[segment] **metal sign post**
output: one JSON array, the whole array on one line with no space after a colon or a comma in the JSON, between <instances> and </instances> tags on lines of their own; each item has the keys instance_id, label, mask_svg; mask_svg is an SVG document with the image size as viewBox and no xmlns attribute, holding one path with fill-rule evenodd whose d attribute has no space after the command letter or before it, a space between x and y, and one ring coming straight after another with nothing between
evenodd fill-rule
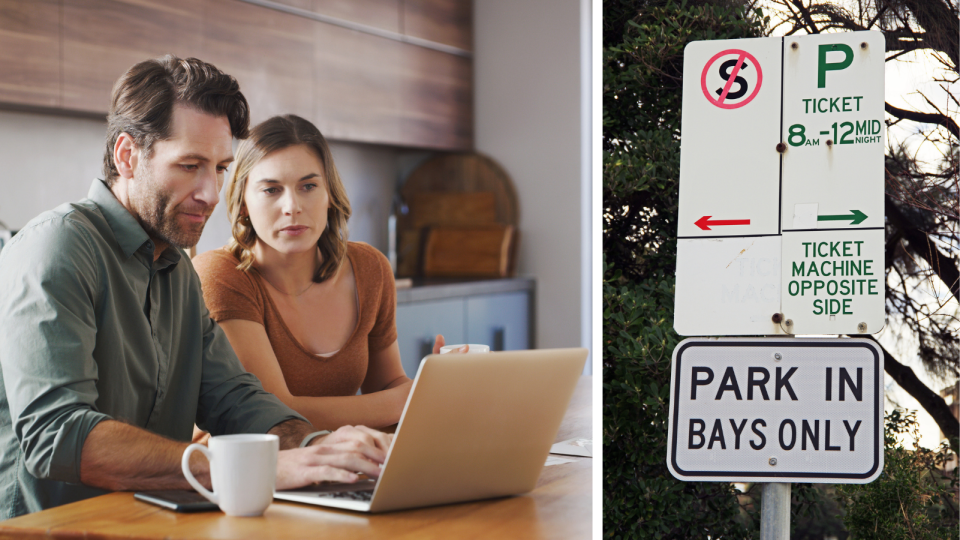
<instances>
[{"instance_id":1,"label":"metal sign post","mask_svg":"<svg viewBox=\"0 0 960 540\"><path fill-rule=\"evenodd\" d=\"M790 532L790 515L791 483L767 483L763 485L761 512L761 540L789 540Z\"/></svg>"}]
</instances>

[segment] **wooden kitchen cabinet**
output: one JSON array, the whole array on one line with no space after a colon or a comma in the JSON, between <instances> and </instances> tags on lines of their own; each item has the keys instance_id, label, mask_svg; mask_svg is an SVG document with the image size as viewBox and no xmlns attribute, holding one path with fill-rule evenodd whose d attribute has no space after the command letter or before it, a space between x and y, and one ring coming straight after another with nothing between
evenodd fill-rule
<instances>
[{"instance_id":1,"label":"wooden kitchen cabinet","mask_svg":"<svg viewBox=\"0 0 960 540\"><path fill-rule=\"evenodd\" d=\"M317 24L314 28L315 70L312 74L313 80L314 117L318 127L328 138L372 143L402 140L400 128L401 102L398 90L400 50L405 44L331 25Z\"/></svg>"},{"instance_id":2,"label":"wooden kitchen cabinet","mask_svg":"<svg viewBox=\"0 0 960 540\"><path fill-rule=\"evenodd\" d=\"M60 2L55 0L40 0L29 2L18 0L0 0L0 73L4 73L0 81L0 101L36 106L59 107L61 103L60 52Z\"/></svg>"},{"instance_id":3,"label":"wooden kitchen cabinet","mask_svg":"<svg viewBox=\"0 0 960 540\"><path fill-rule=\"evenodd\" d=\"M400 43L400 47L399 64L401 69L396 90L400 98L400 130L401 140L417 141L420 146L431 148L472 148L473 129L472 78L472 59Z\"/></svg>"},{"instance_id":4,"label":"wooden kitchen cabinet","mask_svg":"<svg viewBox=\"0 0 960 540\"><path fill-rule=\"evenodd\" d=\"M309 9L319 14L396 33L401 33L402 29L400 11L403 0L281 0L282 2L291 4L295 1L302 3L310 4Z\"/></svg>"},{"instance_id":5,"label":"wooden kitchen cabinet","mask_svg":"<svg viewBox=\"0 0 960 540\"><path fill-rule=\"evenodd\" d=\"M237 0L36 0L31 2L0 0L0 67L5 75L0 83L0 104L58 109L100 115L107 113L113 83L136 62L170 53L182 57L194 56L212 63L238 79L249 102L254 124L272 115L293 113L313 121L330 139L405 147L446 150L471 150L473 143L473 94L471 46L471 3L460 0L279 0L275 4L301 9L297 14ZM338 21L315 20L313 13L363 27L359 29L344 28Z\"/></svg>"},{"instance_id":6,"label":"wooden kitchen cabinet","mask_svg":"<svg viewBox=\"0 0 960 540\"><path fill-rule=\"evenodd\" d=\"M69 110L105 114L109 108L112 88L117 79L134 64L147 59L172 54L182 57L199 56L202 32L202 19L198 13L203 6L192 0L169 0L150 2L127 0L73 0L63 2L62 42L63 96L62 107Z\"/></svg>"},{"instance_id":7,"label":"wooden kitchen cabinet","mask_svg":"<svg viewBox=\"0 0 960 540\"><path fill-rule=\"evenodd\" d=\"M469 51L473 50L472 25L472 3L461 0L404 0L402 7L402 18L405 32L411 36L447 45Z\"/></svg>"},{"instance_id":8,"label":"wooden kitchen cabinet","mask_svg":"<svg viewBox=\"0 0 960 540\"><path fill-rule=\"evenodd\" d=\"M314 28L318 23L301 17L234 0L203 0L203 35L198 58L211 63L237 79L250 107L251 126L276 115L292 114L313 119L315 90L313 77L314 63Z\"/></svg>"}]
</instances>

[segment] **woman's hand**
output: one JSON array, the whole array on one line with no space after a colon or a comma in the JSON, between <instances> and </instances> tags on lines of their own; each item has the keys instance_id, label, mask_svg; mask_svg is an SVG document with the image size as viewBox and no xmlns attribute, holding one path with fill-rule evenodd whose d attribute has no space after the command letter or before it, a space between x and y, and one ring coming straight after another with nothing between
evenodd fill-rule
<instances>
[{"instance_id":1,"label":"woman's hand","mask_svg":"<svg viewBox=\"0 0 960 540\"><path fill-rule=\"evenodd\" d=\"M192 438L192 442L195 443L207 445L209 441L210 435L209 433L201 430L195 425L194 426L193 434Z\"/></svg>"},{"instance_id":2,"label":"woman's hand","mask_svg":"<svg viewBox=\"0 0 960 540\"><path fill-rule=\"evenodd\" d=\"M434 344L432 354L441 354L441 348L445 345L445 341L442 335L437 335ZM469 350L469 345L464 345L464 346L454 351L451 351L451 353L467 353Z\"/></svg>"}]
</instances>

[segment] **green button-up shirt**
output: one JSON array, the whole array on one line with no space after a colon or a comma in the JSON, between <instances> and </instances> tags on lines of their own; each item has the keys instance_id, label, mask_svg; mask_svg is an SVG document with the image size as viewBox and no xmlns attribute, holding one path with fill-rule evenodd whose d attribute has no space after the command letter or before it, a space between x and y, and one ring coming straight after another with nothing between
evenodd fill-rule
<instances>
[{"instance_id":1,"label":"green button-up shirt","mask_svg":"<svg viewBox=\"0 0 960 540\"><path fill-rule=\"evenodd\" d=\"M86 436L97 423L111 417L179 441L190 441L194 422L214 435L229 433L263 433L282 421L301 417L263 389L259 381L244 370L221 329L209 317L195 270L184 252L171 246L154 262L154 245L144 230L101 181L95 179L86 199L45 212L26 225L0 253L0 513L0 520L105 493L80 484L80 456Z\"/></svg>"}]
</instances>

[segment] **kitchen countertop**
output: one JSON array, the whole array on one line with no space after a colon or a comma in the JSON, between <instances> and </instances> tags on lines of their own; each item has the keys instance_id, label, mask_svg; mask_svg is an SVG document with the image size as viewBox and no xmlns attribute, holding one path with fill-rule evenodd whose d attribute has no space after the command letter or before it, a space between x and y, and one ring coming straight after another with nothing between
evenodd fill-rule
<instances>
[{"instance_id":1,"label":"kitchen countertop","mask_svg":"<svg viewBox=\"0 0 960 540\"><path fill-rule=\"evenodd\" d=\"M430 278L414 278L412 286L397 288L397 304L488 294L493 294L526 291L534 292L535 286L535 280L531 277L518 277L514 278L492 279L452 279Z\"/></svg>"}]
</instances>

